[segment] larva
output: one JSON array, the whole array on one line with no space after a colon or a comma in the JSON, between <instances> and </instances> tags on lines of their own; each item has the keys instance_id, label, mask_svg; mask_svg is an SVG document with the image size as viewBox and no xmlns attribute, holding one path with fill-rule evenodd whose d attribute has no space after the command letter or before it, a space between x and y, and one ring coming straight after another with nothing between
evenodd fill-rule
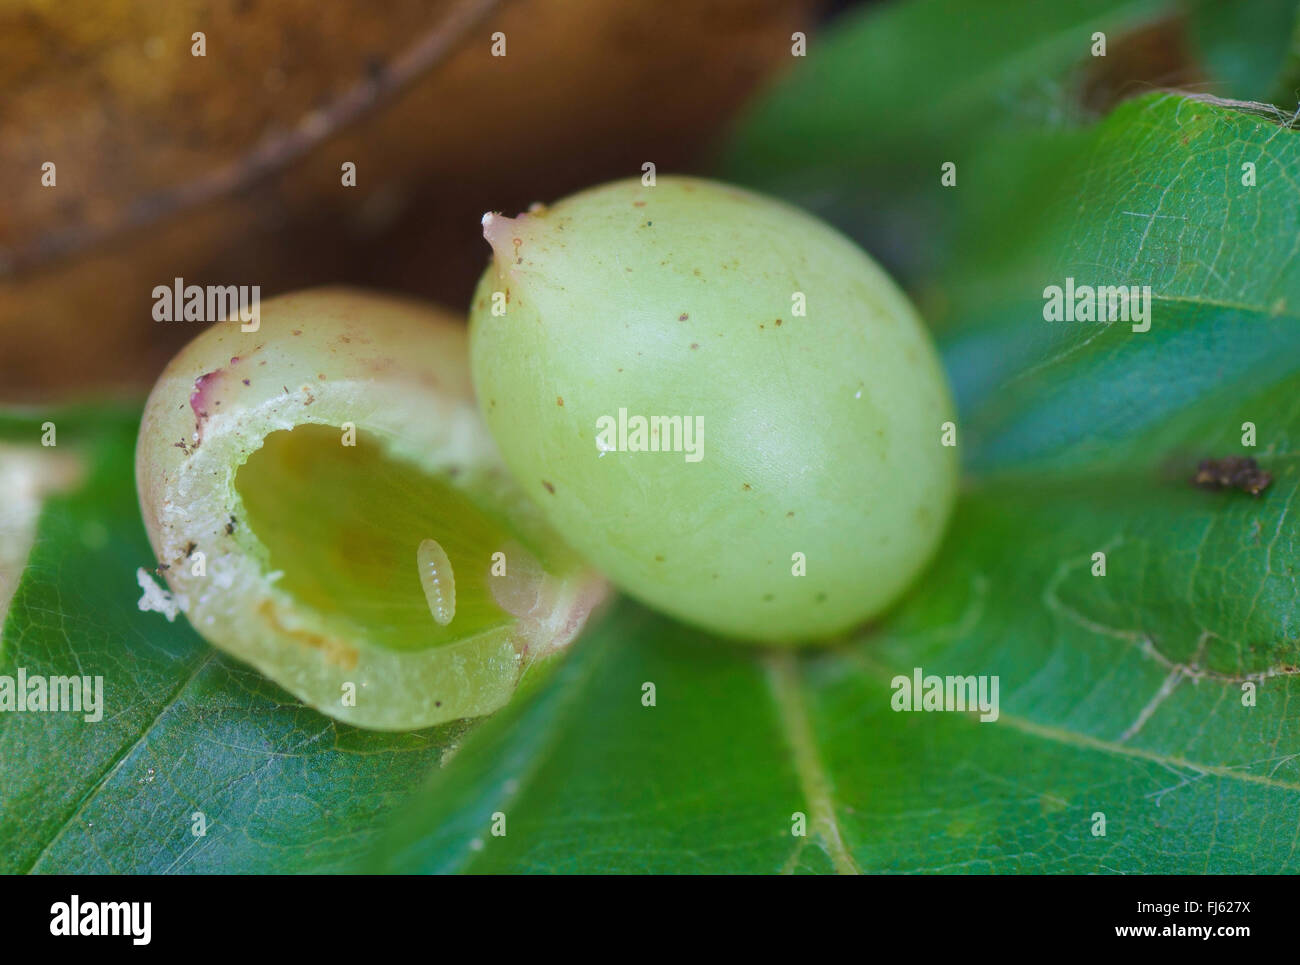
<instances>
[{"instance_id":1,"label":"larva","mask_svg":"<svg viewBox=\"0 0 1300 965\"><path fill-rule=\"evenodd\" d=\"M420 580L428 606L435 621L442 626L447 626L454 619L456 602L454 573L449 559L440 544L435 540L426 538L418 545L417 560Z\"/></svg>"}]
</instances>

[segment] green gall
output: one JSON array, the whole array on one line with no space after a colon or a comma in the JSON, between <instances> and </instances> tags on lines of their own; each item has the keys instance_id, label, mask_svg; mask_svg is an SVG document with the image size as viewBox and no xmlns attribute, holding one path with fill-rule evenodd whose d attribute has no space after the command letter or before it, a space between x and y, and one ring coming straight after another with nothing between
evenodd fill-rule
<instances>
[{"instance_id":1,"label":"green gall","mask_svg":"<svg viewBox=\"0 0 1300 965\"><path fill-rule=\"evenodd\" d=\"M954 408L933 344L908 299L868 255L828 225L786 204L719 183L662 176L654 187L634 179L601 186L513 218L485 215L484 232L494 252L471 308L471 362L478 403L511 472L564 539L625 591L664 612L727 636L765 642L803 642L839 634L879 613L905 590L937 548L955 497L956 451L941 438Z\"/></svg>"}]
</instances>

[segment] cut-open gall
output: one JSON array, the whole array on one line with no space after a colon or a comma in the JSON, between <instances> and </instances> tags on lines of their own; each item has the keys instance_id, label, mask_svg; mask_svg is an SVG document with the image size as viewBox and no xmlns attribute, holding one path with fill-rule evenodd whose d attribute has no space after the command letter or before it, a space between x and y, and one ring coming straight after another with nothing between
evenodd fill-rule
<instances>
[{"instance_id":1,"label":"cut-open gall","mask_svg":"<svg viewBox=\"0 0 1300 965\"><path fill-rule=\"evenodd\" d=\"M237 324L215 324L172 360L149 397L140 430L136 467L143 517L173 606L211 643L251 664L313 707L344 721L379 729L408 729L489 713L508 701L527 667L559 650L574 637L603 591L602 581L561 544L505 472L472 401L464 326L419 303L344 290L318 290L264 302L258 332L242 332ZM522 613L502 606L492 567L502 553L526 580L535 605Z\"/></svg>"},{"instance_id":2,"label":"cut-open gall","mask_svg":"<svg viewBox=\"0 0 1300 965\"><path fill-rule=\"evenodd\" d=\"M838 634L882 611L911 583L938 545L955 495L956 449L941 444L941 425L954 419L950 393L931 341L910 302L867 254L826 224L785 204L719 183L662 176L655 187L634 179L598 187L514 218L488 214L483 229L495 255L473 299L470 356L479 405L514 476L564 538L629 593L687 621L733 636L760 641L797 642Z\"/></svg>"}]
</instances>

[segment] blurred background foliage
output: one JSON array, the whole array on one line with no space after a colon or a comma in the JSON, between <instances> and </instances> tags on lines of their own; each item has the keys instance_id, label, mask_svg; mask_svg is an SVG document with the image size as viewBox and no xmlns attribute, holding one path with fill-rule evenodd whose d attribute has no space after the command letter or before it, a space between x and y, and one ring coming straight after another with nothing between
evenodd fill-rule
<instances>
[{"instance_id":1,"label":"blurred background foliage","mask_svg":"<svg viewBox=\"0 0 1300 965\"><path fill-rule=\"evenodd\" d=\"M1083 132L1121 101L1164 88L1295 106L1300 95L1300 45L1296 0L1059 0L1047 4L1014 0L921 0L853 10L834 23L807 63L750 106L723 159L725 176L793 200L822 214L862 243L921 297L928 320L940 325L953 316L945 293L931 285L957 254L999 259L1033 227L1033 215L1058 199ZM978 173L978 191L952 193L939 184L940 165L946 160ZM1092 55L1092 35L1105 33L1105 56Z\"/></svg>"},{"instance_id":2,"label":"blurred background foliage","mask_svg":"<svg viewBox=\"0 0 1300 965\"><path fill-rule=\"evenodd\" d=\"M732 113L764 81L790 65L790 33L813 28L820 11L815 0L694 0L686 17L656 0L405 0L321 4L315 0L105 0L91 5L15 0L0 8L0 185L0 402L108 393L140 395L195 327L153 322L151 288L180 276L189 284L260 284L263 297L317 283L346 282L408 292L463 307L487 258L478 223L485 210L519 210L600 181L638 172L647 159L666 172L696 165ZM56 162L57 186L41 186L41 164ZM343 162L356 163L356 188L340 185ZM506 34L506 57L492 57L492 34ZM206 35L206 57L190 54L195 31Z\"/></svg>"},{"instance_id":3,"label":"blurred background foliage","mask_svg":"<svg viewBox=\"0 0 1300 965\"><path fill-rule=\"evenodd\" d=\"M259 284L264 297L312 284L342 282L409 292L455 307L463 306L486 256L477 225L483 210L517 210L656 163L661 170L720 174L812 207L856 237L915 291L932 322L945 320L945 296L930 284L953 248L955 211L938 187L938 163L1011 138L1057 137L1104 114L1117 101L1157 87L1176 86L1229 97L1293 103L1300 78L1294 0L1011 0L830 3L820 0L697 0L685 14L655 0L394 0L377 16L370 5L248 0L110 0L90 6L16 0L0 10L0 185L0 401L37 401L89 395L139 395L193 329L151 320L152 287L180 277L193 284ZM1000 169L1002 193L984 192L984 204L1005 218L1039 203L1026 175L1052 172L1054 159L1041 153ZM1107 57L1090 57L1084 39L1096 28L1108 34ZM792 32L810 35L808 58L791 57ZM57 164L57 187L41 186L41 164ZM357 164L356 188L340 185L345 160ZM492 57L491 36L506 34L507 57ZM191 55L193 32L205 34L206 57Z\"/></svg>"},{"instance_id":4,"label":"blurred background foliage","mask_svg":"<svg viewBox=\"0 0 1300 965\"><path fill-rule=\"evenodd\" d=\"M812 207L851 233L914 288L924 288L953 245L952 212L937 189L936 164L980 142L1084 125L1123 98L1163 85L1290 105L1300 78L1294 0L980 0L892 3L813 0L696 0L686 15L654 0L393 0L379 17L367 3L321 5L310 0L109 0L89 6L15 0L0 10L0 185L0 402L111 394L137 397L193 330L184 324L159 325L151 319L152 287L180 277L193 284L260 284L263 297L313 284L343 282L410 292L455 307L462 306L485 259L477 222L485 209L513 210L639 170L646 159L667 170L721 174ZM1034 204L1014 165L994 206ZM1091 58L1079 39L1094 28L1108 31L1107 57ZM920 291L928 315L942 322L942 295ZM807 59L791 57L792 32L811 37ZM41 164L57 164L57 187L41 186ZM345 160L357 164L357 187L340 185ZM507 35L507 57L490 54L495 31ZM205 34L206 57L191 56L193 32Z\"/></svg>"}]
</instances>

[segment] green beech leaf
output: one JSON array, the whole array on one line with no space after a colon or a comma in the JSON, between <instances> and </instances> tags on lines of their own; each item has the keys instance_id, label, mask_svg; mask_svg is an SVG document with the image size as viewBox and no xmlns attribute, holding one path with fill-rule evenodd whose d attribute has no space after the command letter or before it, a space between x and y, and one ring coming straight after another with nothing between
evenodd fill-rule
<instances>
[{"instance_id":1,"label":"green beech leaf","mask_svg":"<svg viewBox=\"0 0 1300 965\"><path fill-rule=\"evenodd\" d=\"M365 852L387 814L436 763L460 730L456 725L401 735L359 731L307 709L266 679L209 648L182 618L170 624L158 613L137 610L136 568L154 566L137 508L132 461L138 418L118 411L56 415L58 452L73 454L86 465L83 484L45 503L28 563L12 598L0 648L0 674L103 676L103 718L94 723L75 713L0 712L0 872L319 872L341 869ZM0 435L39 445L41 419L0 418ZM193 834L200 812L207 834ZM18 535L3 530L0 541Z\"/></svg>"},{"instance_id":2,"label":"green beech leaf","mask_svg":"<svg viewBox=\"0 0 1300 965\"><path fill-rule=\"evenodd\" d=\"M803 656L742 653L626 604L576 648L565 671L473 733L383 841L368 867L395 871L1298 872L1300 807L1300 590L1295 520L1300 430L1299 140L1269 112L1157 93L1123 106L1090 132L997 143L1002 166L1025 171L1042 223L990 235L932 284L949 292L944 353L959 394L966 484L952 528L935 564L896 612L844 649ZM1080 284L1151 285L1151 331L1135 332L1125 323L1045 322L1043 288L1071 276ZM896 712L893 681L922 674L997 676L1000 714ZM1254 455L1274 479L1261 495L1197 489L1189 481L1199 458ZM998 195L972 201L961 230L988 223ZM1255 423L1258 446L1242 446L1242 423ZM1256 163L1256 184L1242 184L1244 162ZM989 267L969 293L953 280L974 277ZM1055 182L1028 173L1055 169ZM804 814L808 835L792 834Z\"/></svg>"},{"instance_id":3,"label":"green beech leaf","mask_svg":"<svg viewBox=\"0 0 1300 965\"><path fill-rule=\"evenodd\" d=\"M964 408L968 465L982 473L1034 464L1040 469L1151 467L1183 448L1213 450L1240 445L1241 421L1278 419L1279 400L1290 393L1300 316L1300 282L1294 242L1300 234L1297 176L1300 148L1281 111L1261 105L1249 112L1176 95L1156 94L1122 105L1086 139L1038 143L1058 159L1056 179L1024 185L1029 204L1047 215L1030 231L998 225L987 201L977 200L959 250L940 285L950 292L945 350L950 373ZM1137 334L1127 325L1043 322L1044 288L1069 278L1078 286L1150 286L1153 307L1151 331ZM1261 439L1260 448L1287 443L1277 423ZM1004 154L977 162L977 168L1008 163Z\"/></svg>"}]
</instances>

